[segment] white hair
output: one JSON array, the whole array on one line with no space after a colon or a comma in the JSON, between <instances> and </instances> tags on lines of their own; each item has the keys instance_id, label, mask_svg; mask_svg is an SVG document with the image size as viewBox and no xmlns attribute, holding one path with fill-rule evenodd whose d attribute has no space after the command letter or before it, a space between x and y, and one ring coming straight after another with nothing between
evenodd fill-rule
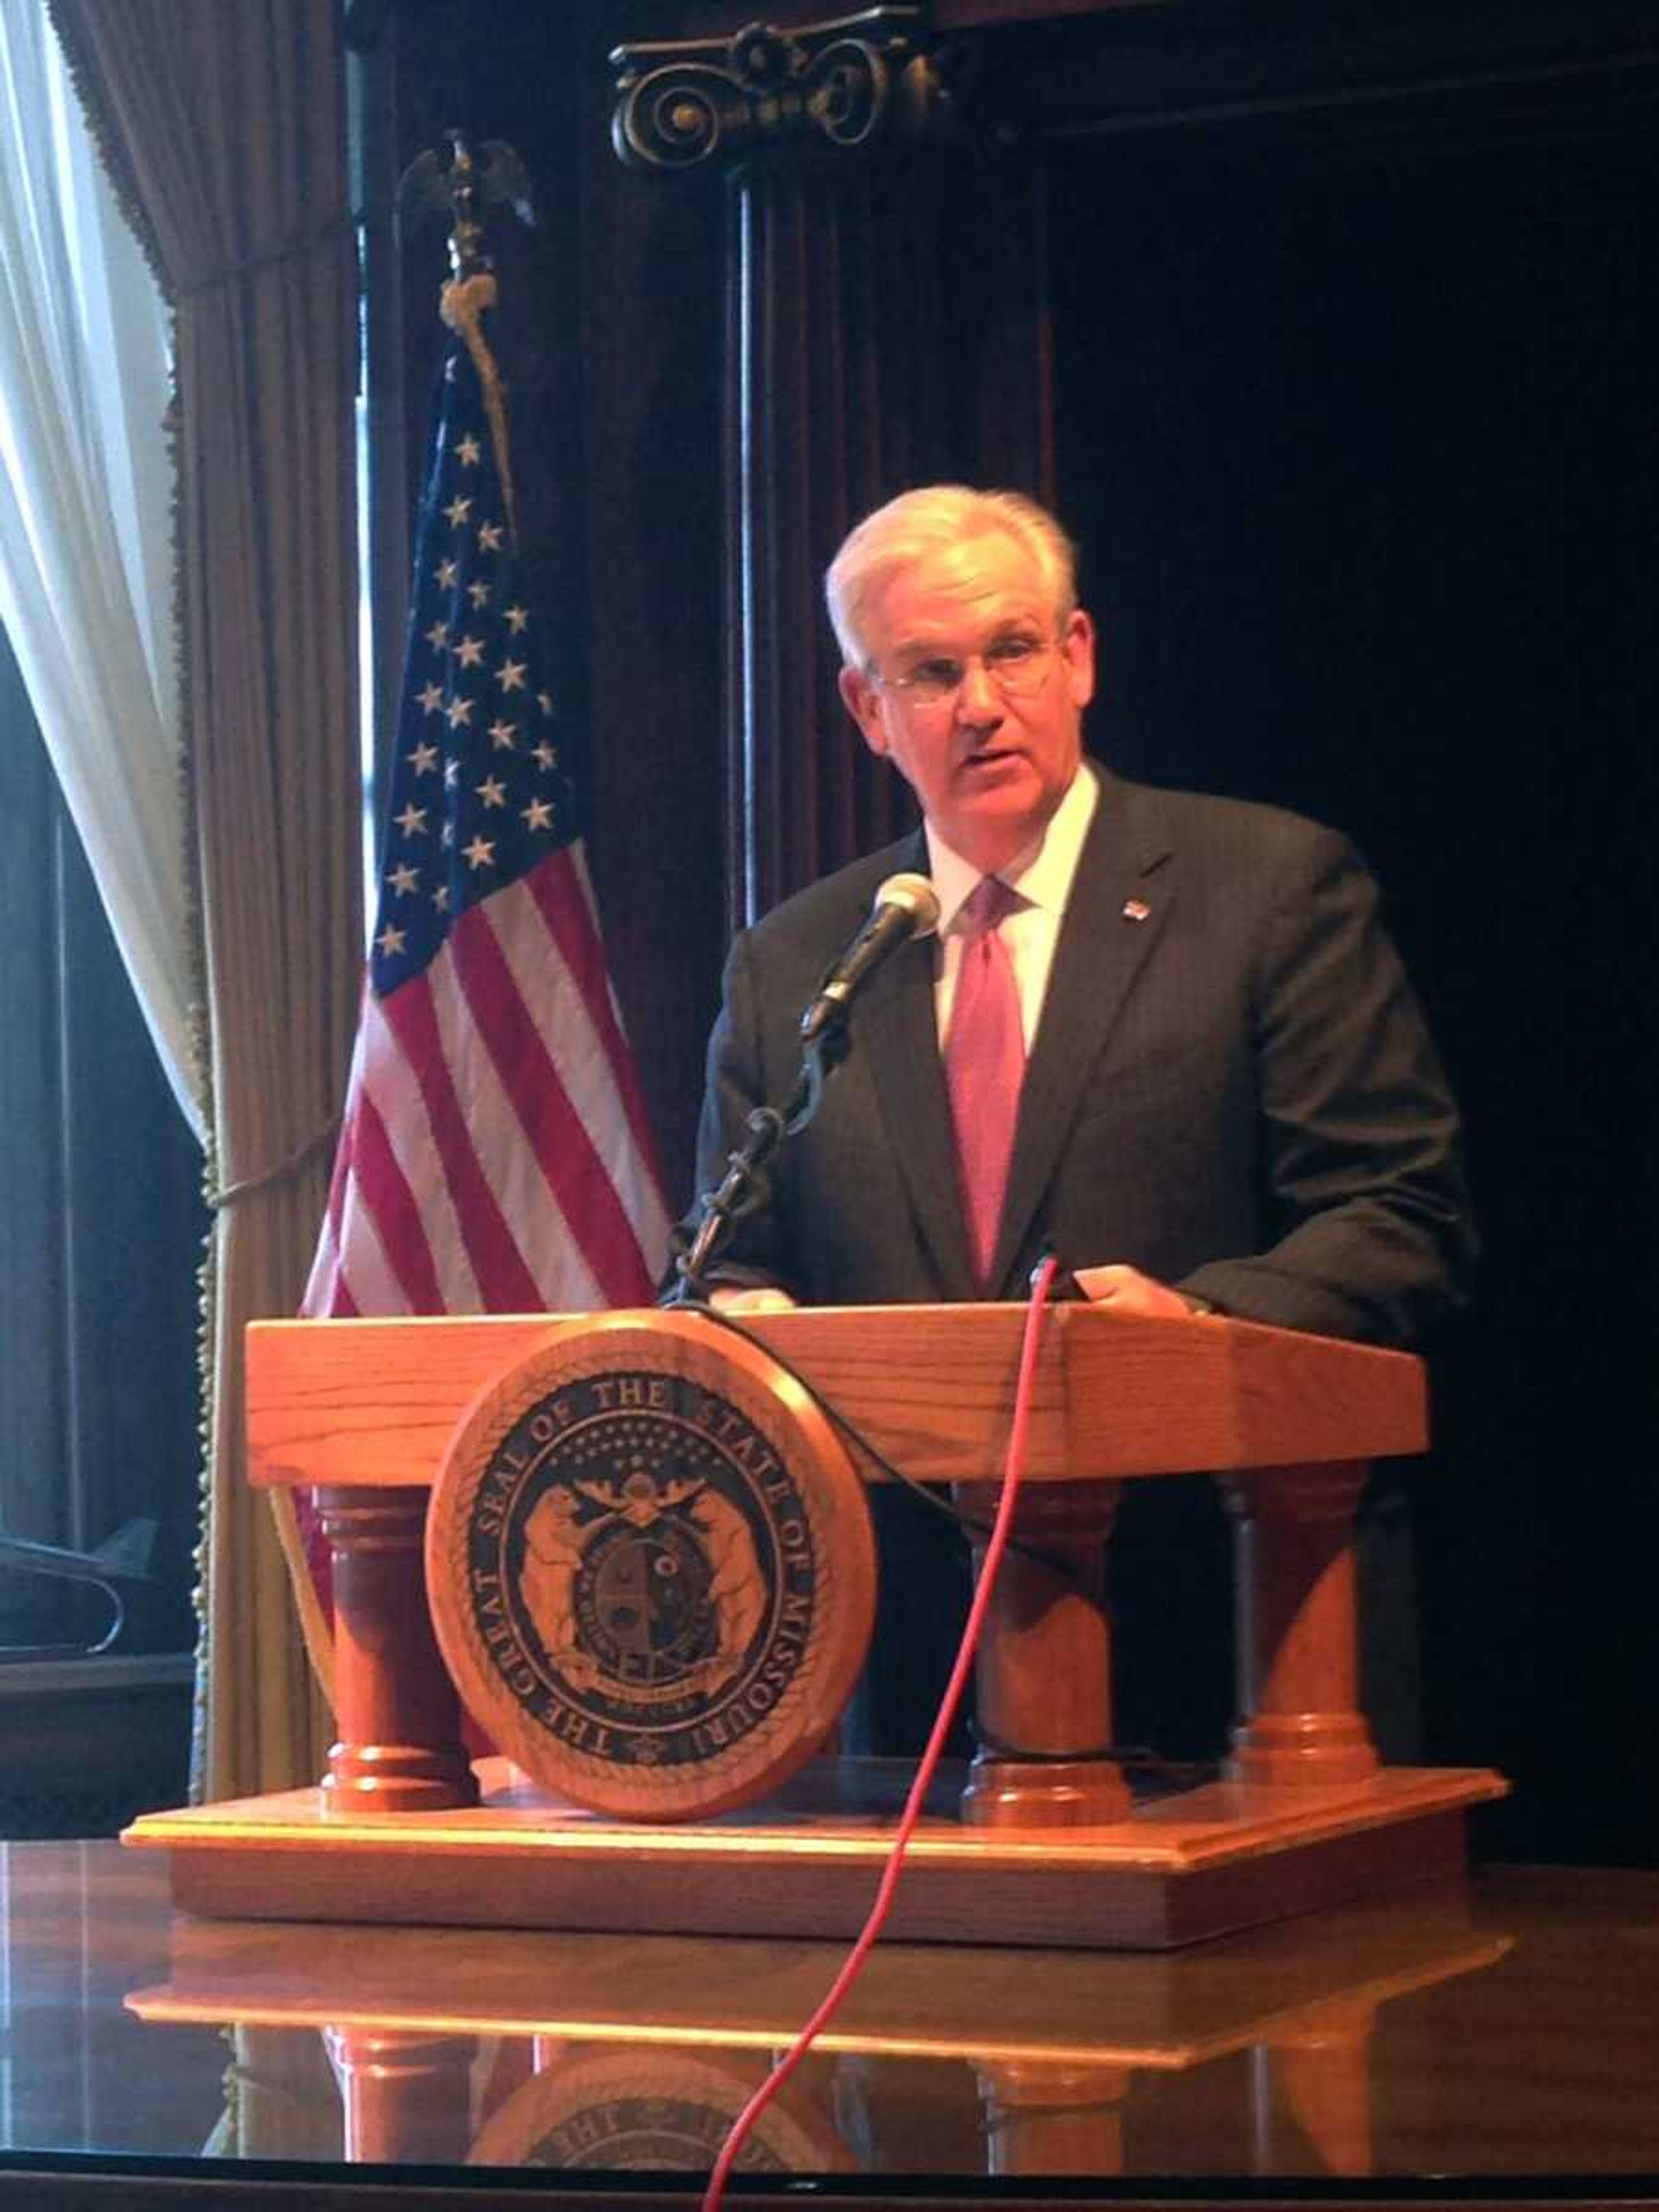
<instances>
[{"instance_id":1,"label":"white hair","mask_svg":"<svg viewBox=\"0 0 1659 2212\"><path fill-rule=\"evenodd\" d=\"M866 608L896 572L927 556L952 550L969 539L994 533L1011 538L1032 559L1049 590L1056 624L1062 624L1075 605L1075 548L1055 519L1036 501L1016 491L978 489L960 484L939 484L902 493L864 519L846 538L830 566L824 580L828 611L846 665L862 669L866 663L862 629Z\"/></svg>"}]
</instances>

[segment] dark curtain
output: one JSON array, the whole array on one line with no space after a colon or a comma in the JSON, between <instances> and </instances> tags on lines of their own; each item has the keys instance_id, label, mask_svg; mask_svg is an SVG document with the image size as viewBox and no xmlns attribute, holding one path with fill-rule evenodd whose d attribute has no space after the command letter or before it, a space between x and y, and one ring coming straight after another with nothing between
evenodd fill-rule
<instances>
[{"instance_id":1,"label":"dark curtain","mask_svg":"<svg viewBox=\"0 0 1659 2212\"><path fill-rule=\"evenodd\" d=\"M893 817L841 719L815 586L843 525L927 474L1048 490L1083 546L1083 588L1103 639L1091 744L1131 775L1270 800L1341 825L1367 853L1463 1101L1487 1260L1478 1311L1432 1350L1437 1444L1424 1463L1389 1471L1367 1540L1370 1702L1391 1752L1503 1768L1518 1786L1485 1834L1517 1855L1638 1861L1659 1856L1651 1794L1632 1789L1659 1724L1650 1559L1656 1516L1647 1473L1655 1209L1650 1160L1659 1002L1647 900L1659 716L1658 164L1636 133L1404 132L1383 151L1329 137L1283 144L1242 119L1237 128L1057 143L1018 158L740 185L726 277L744 283L754 388L729 509L746 520L761 588L731 594L728 667L760 672L732 724L734 919L875 842ZM1213 1516L1118 1545L1122 1732L1194 1754L1218 1747L1231 1714L1224 1541ZM1135 1608L1181 1626L1152 1670L1135 1667Z\"/></svg>"},{"instance_id":2,"label":"dark curtain","mask_svg":"<svg viewBox=\"0 0 1659 2212\"><path fill-rule=\"evenodd\" d=\"M361 775L357 750L354 401L357 374L356 246L346 171L344 74L338 9L328 0L55 0L54 18L118 190L176 309L179 557L185 616L185 755L197 835L217 1203L209 1324L210 1465L205 1534L205 1736L199 1782L215 1797L301 1784L320 1770L330 1731L295 1620L297 1588L319 1674L329 1656L284 1493L272 1493L275 1511L242 1480L242 1334L248 1318L295 1310L321 1218L362 977Z\"/></svg>"},{"instance_id":3,"label":"dark curtain","mask_svg":"<svg viewBox=\"0 0 1659 2212\"><path fill-rule=\"evenodd\" d=\"M730 185L726 248L728 881L732 925L750 922L793 890L897 836L917 818L903 783L866 751L837 695L840 658L824 615L822 574L849 528L901 490L943 479L1000 483L1042 495L1050 491L1051 441L1040 200L1031 165L1005 157L930 155L758 161Z\"/></svg>"},{"instance_id":4,"label":"dark curtain","mask_svg":"<svg viewBox=\"0 0 1659 2212\"><path fill-rule=\"evenodd\" d=\"M1105 640L1094 744L1132 775L1273 800L1342 825L1370 855L1462 1099L1486 1260L1476 1313L1436 1351L1434 1455L1405 1474L1419 1540L1427 1751L1440 1762L1498 1765L1518 1787L1488 1832L1518 1854L1639 1861L1659 1856L1651 1795L1631 1789L1659 1727L1649 1566L1656 1526L1648 1462L1656 1213L1650 1157L1659 1009L1649 901L1659 695L1659 407L1655 382L1659 167L1647 148L1555 144L1384 160L1274 158L1212 141L1176 155L1079 145L1051 156L1060 497L1085 542L1085 586ZM1224 1721L1224 1673L1206 1693Z\"/></svg>"}]
</instances>

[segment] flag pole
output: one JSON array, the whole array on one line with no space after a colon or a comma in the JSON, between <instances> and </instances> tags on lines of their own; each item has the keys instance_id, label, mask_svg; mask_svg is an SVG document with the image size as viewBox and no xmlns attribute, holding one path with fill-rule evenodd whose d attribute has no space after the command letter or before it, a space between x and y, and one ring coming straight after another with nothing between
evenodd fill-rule
<instances>
[{"instance_id":1,"label":"flag pole","mask_svg":"<svg viewBox=\"0 0 1659 2212\"><path fill-rule=\"evenodd\" d=\"M434 390L368 974L330 1194L301 1311L315 1319L445 1313L586 1311L649 1304L666 1255L668 1221L653 1134L613 990L584 854L585 799L573 762L585 738L559 703L552 641L520 561L509 480L506 388L482 324L497 293L480 222L480 203L498 198L532 221L521 164L501 141L477 149L453 131L406 171L398 199L401 225L431 210L447 216L450 272L439 304L449 335ZM314 1511L298 1514L307 1575L294 1577L313 1662L326 1674L318 1630L332 1579Z\"/></svg>"}]
</instances>

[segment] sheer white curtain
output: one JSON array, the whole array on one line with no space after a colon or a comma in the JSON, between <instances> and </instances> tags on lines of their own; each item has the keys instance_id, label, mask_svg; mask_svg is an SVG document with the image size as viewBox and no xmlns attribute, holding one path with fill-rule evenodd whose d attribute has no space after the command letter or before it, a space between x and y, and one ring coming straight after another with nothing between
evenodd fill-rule
<instances>
[{"instance_id":1,"label":"sheer white curtain","mask_svg":"<svg viewBox=\"0 0 1659 2212\"><path fill-rule=\"evenodd\" d=\"M173 1090L194 1132L203 1134L203 1104L191 1040L194 983L174 629L173 471L165 423L170 402L170 313L118 206L91 142L41 0L0 0L0 611L47 747Z\"/></svg>"}]
</instances>

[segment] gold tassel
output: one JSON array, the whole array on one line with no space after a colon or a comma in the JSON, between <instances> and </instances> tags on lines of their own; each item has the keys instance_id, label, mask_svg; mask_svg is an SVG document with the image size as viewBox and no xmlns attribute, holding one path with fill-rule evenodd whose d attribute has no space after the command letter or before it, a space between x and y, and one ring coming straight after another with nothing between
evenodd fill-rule
<instances>
[{"instance_id":1,"label":"gold tassel","mask_svg":"<svg viewBox=\"0 0 1659 2212\"><path fill-rule=\"evenodd\" d=\"M445 283L441 297L441 314L445 323L460 336L467 346L480 380L509 527L516 543L517 532L502 386L496 364L483 331L483 314L496 303L497 289L494 273L485 270Z\"/></svg>"}]
</instances>

